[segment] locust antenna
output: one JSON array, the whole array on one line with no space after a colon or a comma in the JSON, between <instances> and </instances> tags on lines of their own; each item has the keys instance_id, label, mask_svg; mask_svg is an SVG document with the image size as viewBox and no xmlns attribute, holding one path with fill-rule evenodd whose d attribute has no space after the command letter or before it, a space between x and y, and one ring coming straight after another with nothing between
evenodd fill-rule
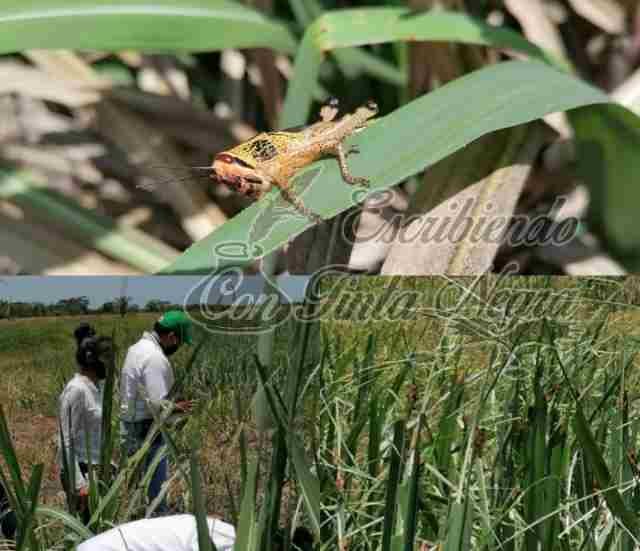
<instances>
[{"instance_id":1,"label":"locust antenna","mask_svg":"<svg viewBox=\"0 0 640 551\"><path fill-rule=\"evenodd\" d=\"M157 189L157 182L149 181L145 181L138 184L136 184L136 188L146 191L152 191ZM208 172L214 173L214 168L210 165L208 166L201 166L181 167L181 169ZM146 167L149 169L160 169L164 168L175 169L175 167L166 166L160 165L153 165ZM179 180L185 180L189 177L184 177Z\"/></svg>"}]
</instances>

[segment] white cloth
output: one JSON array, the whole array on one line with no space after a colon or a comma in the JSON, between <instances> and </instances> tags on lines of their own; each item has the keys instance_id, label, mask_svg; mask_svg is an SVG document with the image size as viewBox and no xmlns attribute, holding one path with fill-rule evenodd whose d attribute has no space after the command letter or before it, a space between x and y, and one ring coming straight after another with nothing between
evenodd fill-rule
<instances>
[{"instance_id":1,"label":"white cloth","mask_svg":"<svg viewBox=\"0 0 640 551\"><path fill-rule=\"evenodd\" d=\"M144 519L124 524L102 533L84 542L77 547L77 551L195 551L199 550L196 518L192 515L184 514ZM207 520L212 541L218 551L232 551L236 536L234 526L209 516Z\"/></svg>"},{"instance_id":2,"label":"white cloth","mask_svg":"<svg viewBox=\"0 0 640 551\"><path fill-rule=\"evenodd\" d=\"M160 346L157 334L153 332L144 332L142 338L128 349L122 369L120 382L121 420L132 422L154 418L149 406L158 414L162 408L169 405L166 399L169 392L175 381L172 366Z\"/></svg>"},{"instance_id":3,"label":"white cloth","mask_svg":"<svg viewBox=\"0 0 640 551\"><path fill-rule=\"evenodd\" d=\"M64 467L62 449L66 449L67 464L71 465L72 458L75 462L75 488L79 489L89 485L88 481L82 474L79 467L79 462L99 464L100 458L102 423L102 407L103 391L86 376L76 373L72 379L66 385L59 399L59 408L58 417L62 434L58 433L58 461L61 471ZM70 452L73 445L74 458Z\"/></svg>"}]
</instances>

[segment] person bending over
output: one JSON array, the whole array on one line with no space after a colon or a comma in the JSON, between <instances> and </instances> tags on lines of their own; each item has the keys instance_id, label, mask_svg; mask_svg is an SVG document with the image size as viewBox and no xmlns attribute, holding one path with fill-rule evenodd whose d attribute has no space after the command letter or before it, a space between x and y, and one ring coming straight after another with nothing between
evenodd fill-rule
<instances>
[{"instance_id":1,"label":"person bending over","mask_svg":"<svg viewBox=\"0 0 640 551\"><path fill-rule=\"evenodd\" d=\"M182 514L138 520L117 526L84 542L77 547L77 551L195 551L199 550L197 527L195 516L188 514ZM207 521L211 540L217 551L232 551L236 538L236 532L234 526L213 517L208 517ZM297 527L292 540L293 550L311 551L313 543L313 538L310 532L302 527ZM273 551L282 551L282 535L275 538Z\"/></svg>"}]
</instances>

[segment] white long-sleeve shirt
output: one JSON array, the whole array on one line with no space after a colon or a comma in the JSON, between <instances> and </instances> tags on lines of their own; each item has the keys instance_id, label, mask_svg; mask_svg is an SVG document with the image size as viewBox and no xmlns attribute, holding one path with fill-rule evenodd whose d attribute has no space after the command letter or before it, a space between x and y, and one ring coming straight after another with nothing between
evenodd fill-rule
<instances>
[{"instance_id":1,"label":"white long-sleeve shirt","mask_svg":"<svg viewBox=\"0 0 640 551\"><path fill-rule=\"evenodd\" d=\"M122 369L120 382L121 420L131 422L152 419L153 415L149 407L150 405L158 414L163 407L168 405L166 399L175 380L172 366L160 346L157 334L153 332L144 332L142 338L128 349Z\"/></svg>"},{"instance_id":2,"label":"white long-sleeve shirt","mask_svg":"<svg viewBox=\"0 0 640 551\"><path fill-rule=\"evenodd\" d=\"M199 550L196 519L194 515L184 514L144 519L124 524L102 533L84 542L77 547L77 551L195 551ZM231 551L235 541L236 535L234 526L209 516L207 520L211 538L218 551Z\"/></svg>"},{"instance_id":3,"label":"white long-sleeve shirt","mask_svg":"<svg viewBox=\"0 0 640 551\"><path fill-rule=\"evenodd\" d=\"M88 481L80 471L79 462L99 464L100 460L101 437L102 431L102 390L87 377L77 372L72 379L66 385L59 399L59 420L62 433L58 435L58 463L62 470L64 466L62 450L66 450L67 464L73 459L75 463L75 488L79 489L88 485ZM72 459L71 450L73 444L74 457Z\"/></svg>"}]
</instances>

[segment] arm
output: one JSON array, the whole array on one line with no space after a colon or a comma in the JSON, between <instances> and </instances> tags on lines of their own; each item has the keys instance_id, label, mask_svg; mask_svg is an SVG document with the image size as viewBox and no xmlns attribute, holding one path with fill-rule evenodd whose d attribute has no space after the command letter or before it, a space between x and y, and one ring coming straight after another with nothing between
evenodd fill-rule
<instances>
[{"instance_id":1,"label":"arm","mask_svg":"<svg viewBox=\"0 0 640 551\"><path fill-rule=\"evenodd\" d=\"M173 403L167 399L170 389L173 384L173 371L168 361L160 355L149 356L146 362L142 374L142 393L151 411L154 416L160 415L164 411L173 407Z\"/></svg>"},{"instance_id":2,"label":"arm","mask_svg":"<svg viewBox=\"0 0 640 551\"><path fill-rule=\"evenodd\" d=\"M78 440L79 431L84 429L83 419L85 414L85 402L84 395L81 390L76 389L72 389L65 395L60 408L61 439L60 448L60 454L64 453L67 461L67 465L71 468L72 462L75 473L74 487L77 490L88 486L88 482L81 472L77 458L78 448ZM61 454L60 457L60 468L64 469L64 462ZM72 445L74 453L72 458ZM70 477L70 472L65 474Z\"/></svg>"}]
</instances>

